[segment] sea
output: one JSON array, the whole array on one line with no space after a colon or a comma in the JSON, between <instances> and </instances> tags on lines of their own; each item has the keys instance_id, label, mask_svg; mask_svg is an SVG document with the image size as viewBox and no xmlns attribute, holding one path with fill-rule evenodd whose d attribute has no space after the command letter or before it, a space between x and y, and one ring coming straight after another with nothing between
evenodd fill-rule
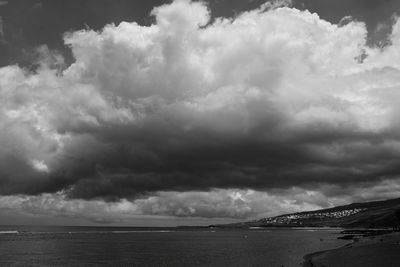
<instances>
[{"instance_id":1,"label":"sea","mask_svg":"<svg viewBox=\"0 0 400 267\"><path fill-rule=\"evenodd\" d=\"M0 266L170 266L278 266L302 266L304 255L314 252L331 249L342 246L349 242L337 239L340 229L317 229L257 228L246 230L234 229L184 228L140 228L118 227L83 227L29 226L0 226Z\"/></svg>"}]
</instances>

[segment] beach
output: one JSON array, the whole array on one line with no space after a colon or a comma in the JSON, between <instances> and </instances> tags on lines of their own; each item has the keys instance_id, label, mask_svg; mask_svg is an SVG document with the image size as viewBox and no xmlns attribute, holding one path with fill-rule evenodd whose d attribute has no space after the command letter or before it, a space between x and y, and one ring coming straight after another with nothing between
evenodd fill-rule
<instances>
[{"instance_id":1,"label":"beach","mask_svg":"<svg viewBox=\"0 0 400 267\"><path fill-rule=\"evenodd\" d=\"M308 254L304 257L305 261L302 267L377 267L381 266L390 267L395 267L399 266L400 258L400 232L382 235L365 237L358 237L341 248Z\"/></svg>"}]
</instances>

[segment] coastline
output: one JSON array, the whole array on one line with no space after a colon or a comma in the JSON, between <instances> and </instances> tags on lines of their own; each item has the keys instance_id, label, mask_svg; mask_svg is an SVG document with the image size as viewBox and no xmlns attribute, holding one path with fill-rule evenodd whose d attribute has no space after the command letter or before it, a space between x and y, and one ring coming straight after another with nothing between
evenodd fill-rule
<instances>
[{"instance_id":1,"label":"coastline","mask_svg":"<svg viewBox=\"0 0 400 267\"><path fill-rule=\"evenodd\" d=\"M349 243L339 248L311 253L304 256L303 267L345 267L349 266L354 267L373 267L386 266L384 267L398 266L398 262L400 262L400 256L399 252L400 248L400 232L391 232L393 233L358 235L354 235Z\"/></svg>"}]
</instances>

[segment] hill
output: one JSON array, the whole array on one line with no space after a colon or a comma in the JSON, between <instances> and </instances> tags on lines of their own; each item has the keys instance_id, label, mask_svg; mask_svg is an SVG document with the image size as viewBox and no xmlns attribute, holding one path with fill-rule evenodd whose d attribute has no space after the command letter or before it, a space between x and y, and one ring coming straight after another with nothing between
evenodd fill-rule
<instances>
[{"instance_id":1,"label":"hill","mask_svg":"<svg viewBox=\"0 0 400 267\"><path fill-rule=\"evenodd\" d=\"M258 220L232 224L218 225L212 225L209 227L226 228L240 228L263 227L331 227L354 228L377 228L398 227L400 224L400 198L390 200L361 203L355 203L348 205L325 209L281 215L276 217L264 218Z\"/></svg>"}]
</instances>

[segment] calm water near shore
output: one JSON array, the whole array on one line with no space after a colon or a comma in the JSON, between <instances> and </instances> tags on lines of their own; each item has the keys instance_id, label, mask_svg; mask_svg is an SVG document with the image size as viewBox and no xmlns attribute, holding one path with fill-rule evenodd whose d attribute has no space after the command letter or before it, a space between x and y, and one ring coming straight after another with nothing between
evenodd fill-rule
<instances>
[{"instance_id":1,"label":"calm water near shore","mask_svg":"<svg viewBox=\"0 0 400 267\"><path fill-rule=\"evenodd\" d=\"M264 229L242 230L180 229L170 228L127 228L105 227L44 227L0 226L0 266L280 266L301 266L305 254L317 251L330 249L344 245L349 242L337 239L339 230L329 229Z\"/></svg>"}]
</instances>

